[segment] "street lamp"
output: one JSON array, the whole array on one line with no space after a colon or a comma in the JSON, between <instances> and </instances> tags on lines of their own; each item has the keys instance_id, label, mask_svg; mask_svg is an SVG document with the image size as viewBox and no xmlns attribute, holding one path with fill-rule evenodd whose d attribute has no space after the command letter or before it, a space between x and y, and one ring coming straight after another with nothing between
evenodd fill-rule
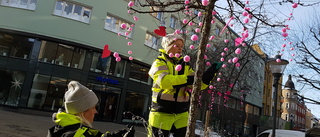
<instances>
[{"instance_id":1,"label":"street lamp","mask_svg":"<svg viewBox=\"0 0 320 137\"><path fill-rule=\"evenodd\" d=\"M277 114L277 103L278 89L278 85L281 75L282 77L283 71L284 71L286 66L289 62L287 60L281 59L281 55L276 55L276 57L267 61L267 62L269 65L274 78L273 85L275 94L274 95L274 103L273 118L273 122L272 137L275 137L276 122Z\"/></svg>"},{"instance_id":2,"label":"street lamp","mask_svg":"<svg viewBox=\"0 0 320 137\"><path fill-rule=\"evenodd\" d=\"M246 120L247 116L246 109L246 102L247 92L250 94L249 90L251 90L246 86L242 87L240 90L243 94L243 112L244 114L243 119L242 134L244 136L246 132L245 131Z\"/></svg>"}]
</instances>

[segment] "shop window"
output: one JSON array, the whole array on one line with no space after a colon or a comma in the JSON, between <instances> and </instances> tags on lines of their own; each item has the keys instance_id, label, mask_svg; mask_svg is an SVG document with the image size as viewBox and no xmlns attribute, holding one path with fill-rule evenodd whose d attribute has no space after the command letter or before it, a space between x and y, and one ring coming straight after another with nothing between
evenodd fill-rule
<instances>
[{"instance_id":1,"label":"shop window","mask_svg":"<svg viewBox=\"0 0 320 137\"><path fill-rule=\"evenodd\" d=\"M122 113L126 115L123 116L123 121L125 122L132 119L132 114L139 116L145 119L147 118L148 104L148 97L150 97L146 94L143 94L138 92L128 91L126 95L125 103L124 108L124 112ZM126 113L129 112L131 113Z\"/></svg>"},{"instance_id":2,"label":"shop window","mask_svg":"<svg viewBox=\"0 0 320 137\"><path fill-rule=\"evenodd\" d=\"M152 48L153 49L158 50L160 47L160 38L156 36L149 33L146 33L145 39L145 43L143 43L147 46Z\"/></svg>"},{"instance_id":3,"label":"shop window","mask_svg":"<svg viewBox=\"0 0 320 137\"><path fill-rule=\"evenodd\" d=\"M86 56L87 50L75 47L74 50L71 63L71 67L75 68L82 69L85 61L84 61ZM69 67L69 64L68 65Z\"/></svg>"},{"instance_id":4,"label":"shop window","mask_svg":"<svg viewBox=\"0 0 320 137\"><path fill-rule=\"evenodd\" d=\"M37 0L2 0L1 3L1 5L6 6L18 8L24 9L35 10L36 6Z\"/></svg>"},{"instance_id":5,"label":"shop window","mask_svg":"<svg viewBox=\"0 0 320 137\"><path fill-rule=\"evenodd\" d=\"M44 101L43 108L46 110L57 110L62 106L63 102L63 100L64 94L67 89L67 80L62 78L55 77L51 77L50 81L49 82L47 91L46 96L45 103Z\"/></svg>"},{"instance_id":6,"label":"shop window","mask_svg":"<svg viewBox=\"0 0 320 137\"><path fill-rule=\"evenodd\" d=\"M112 15L108 14L106 17L105 24L104 28L107 30L114 32L118 34L120 34L130 38L132 38L133 32L134 27L130 25L133 23L130 23ZM126 24L126 28L122 28L121 25L122 24Z\"/></svg>"},{"instance_id":7,"label":"shop window","mask_svg":"<svg viewBox=\"0 0 320 137\"><path fill-rule=\"evenodd\" d=\"M59 16L72 19L75 20L87 23L89 23L89 21L91 14L91 7L89 7L81 5L67 1L58 0L56 3L56 5L53 14Z\"/></svg>"},{"instance_id":8,"label":"shop window","mask_svg":"<svg viewBox=\"0 0 320 137\"><path fill-rule=\"evenodd\" d=\"M28 59L30 55L32 47L33 47L34 39L32 38L24 37L8 34L3 33L1 34L0 32L0 56L8 56L15 57L19 58Z\"/></svg>"},{"instance_id":9,"label":"shop window","mask_svg":"<svg viewBox=\"0 0 320 137\"><path fill-rule=\"evenodd\" d=\"M98 113L96 117L94 117L98 120L110 121L114 121L115 120L118 109L119 102L120 98L121 90L122 89L118 88L111 87L101 84L88 83L87 87L95 92L97 96L99 99L99 103L97 104L97 108L96 108Z\"/></svg>"},{"instance_id":10,"label":"shop window","mask_svg":"<svg viewBox=\"0 0 320 137\"><path fill-rule=\"evenodd\" d=\"M57 43L46 41L42 41L38 59L39 61L44 62L60 65L75 68L82 69L86 55L86 50L84 49L79 48L63 44L59 44Z\"/></svg>"},{"instance_id":11,"label":"shop window","mask_svg":"<svg viewBox=\"0 0 320 137\"><path fill-rule=\"evenodd\" d=\"M148 74L149 70L149 67L147 67L134 63L132 63L131 66L130 70L129 79L144 83L151 83L151 82L150 78Z\"/></svg>"},{"instance_id":12,"label":"shop window","mask_svg":"<svg viewBox=\"0 0 320 137\"><path fill-rule=\"evenodd\" d=\"M42 41L41 46L41 48L39 54L38 60L44 62L55 63L56 54L58 47L58 43L51 42L47 41Z\"/></svg>"},{"instance_id":13,"label":"shop window","mask_svg":"<svg viewBox=\"0 0 320 137\"><path fill-rule=\"evenodd\" d=\"M91 66L90 70L96 72L101 72L107 74L108 74L108 71L109 69L111 56L105 58L101 58L101 56L102 54L97 52L93 52L92 63L91 61Z\"/></svg>"},{"instance_id":14,"label":"shop window","mask_svg":"<svg viewBox=\"0 0 320 137\"><path fill-rule=\"evenodd\" d=\"M10 70L8 70L0 69L0 104L3 104L13 106L18 106L19 101L25 77L25 72Z\"/></svg>"},{"instance_id":15,"label":"shop window","mask_svg":"<svg viewBox=\"0 0 320 137\"><path fill-rule=\"evenodd\" d=\"M50 76L45 75L35 74L33 82L32 87L29 98L27 107L39 109L42 109L44 104L47 92L49 85L50 80Z\"/></svg>"}]
</instances>

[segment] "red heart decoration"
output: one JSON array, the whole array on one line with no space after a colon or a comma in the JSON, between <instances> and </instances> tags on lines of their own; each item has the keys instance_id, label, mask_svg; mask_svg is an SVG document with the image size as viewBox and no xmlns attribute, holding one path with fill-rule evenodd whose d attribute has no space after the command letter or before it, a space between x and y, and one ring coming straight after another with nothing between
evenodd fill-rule
<instances>
[{"instance_id":1,"label":"red heart decoration","mask_svg":"<svg viewBox=\"0 0 320 137\"><path fill-rule=\"evenodd\" d=\"M166 36L166 27L162 26L159 26L159 29L155 29L154 32L155 33L160 36Z\"/></svg>"},{"instance_id":2,"label":"red heart decoration","mask_svg":"<svg viewBox=\"0 0 320 137\"><path fill-rule=\"evenodd\" d=\"M108 48L108 45L105 45L104 48L104 50L103 50L101 58L105 58L110 56L111 52Z\"/></svg>"}]
</instances>

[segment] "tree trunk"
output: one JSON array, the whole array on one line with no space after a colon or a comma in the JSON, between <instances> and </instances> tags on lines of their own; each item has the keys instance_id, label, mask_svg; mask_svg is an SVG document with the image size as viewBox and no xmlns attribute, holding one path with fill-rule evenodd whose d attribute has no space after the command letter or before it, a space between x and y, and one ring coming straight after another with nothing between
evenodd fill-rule
<instances>
[{"instance_id":1,"label":"tree trunk","mask_svg":"<svg viewBox=\"0 0 320 137\"><path fill-rule=\"evenodd\" d=\"M211 25L212 15L212 11L214 7L215 3L215 1L210 1L208 6L207 6L205 11L208 12L204 14L204 18L202 31L200 45L198 51L196 64L195 75L195 79L191 97L189 112L188 126L187 128L186 137L194 137L195 133L195 125L197 116L199 96L201 88L201 81L203 73L205 68L204 58L206 47L207 42L208 44L208 39L210 35Z\"/></svg>"}]
</instances>

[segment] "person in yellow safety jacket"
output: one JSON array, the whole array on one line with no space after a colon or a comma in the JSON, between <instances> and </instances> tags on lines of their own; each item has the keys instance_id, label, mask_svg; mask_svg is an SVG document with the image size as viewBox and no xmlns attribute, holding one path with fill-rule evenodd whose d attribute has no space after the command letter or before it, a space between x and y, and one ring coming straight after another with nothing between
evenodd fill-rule
<instances>
[{"instance_id":1,"label":"person in yellow safety jacket","mask_svg":"<svg viewBox=\"0 0 320 137\"><path fill-rule=\"evenodd\" d=\"M174 34L169 34L162 38L162 45L163 49L159 49L160 54L156 60L153 63L148 73L153 80L152 92L152 101L151 108L148 121L149 125L149 137L169 137L170 133L172 133L174 137L185 137L187 124L189 115L188 112L190 104L190 92L187 90L191 88L194 80L194 72L188 63L184 62L182 57L173 56L171 55L181 54L184 44L184 39L180 35ZM201 90L207 88L213 78L223 63L219 63L215 62L204 72L201 86ZM179 72L175 68L179 65L181 65L181 69Z\"/></svg>"},{"instance_id":2,"label":"person in yellow safety jacket","mask_svg":"<svg viewBox=\"0 0 320 137\"><path fill-rule=\"evenodd\" d=\"M133 126L128 128L130 130L124 129L120 130L114 133L108 132L104 134L101 132L92 128L92 123L94 119L94 115L97 113L96 106L98 102L98 98L93 91L80 84L80 83L75 81L71 81L68 85L68 90L64 96L64 105L65 109L61 108L58 112L53 114L53 121L57 124L49 129L47 137L134 137L134 133L135 131Z\"/></svg>"}]
</instances>

